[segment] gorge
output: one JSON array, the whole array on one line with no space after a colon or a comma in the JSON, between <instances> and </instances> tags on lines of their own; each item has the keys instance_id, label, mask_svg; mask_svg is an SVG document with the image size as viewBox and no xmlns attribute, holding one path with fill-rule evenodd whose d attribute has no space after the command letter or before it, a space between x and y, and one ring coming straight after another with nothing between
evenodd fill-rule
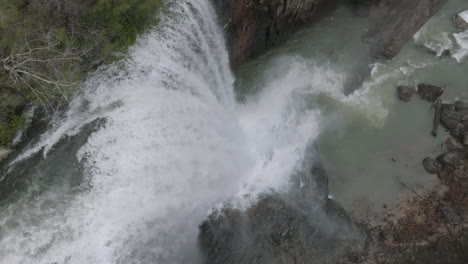
<instances>
[{"instance_id":1,"label":"gorge","mask_svg":"<svg viewBox=\"0 0 468 264\"><path fill-rule=\"evenodd\" d=\"M424 81L447 87L443 100L466 99L467 61L463 59L467 47L456 43L465 34L453 27L450 17L468 8L462 0L379 1L261 0L191 0L170 2L161 12L158 25L141 35L125 60L101 67L89 77L64 110L24 131L17 149L0 163L0 262L13 264L214 263L364 263L369 249L373 249L374 222L385 222L389 213L388 207L396 208L401 200L428 193L439 186L438 180L424 171L421 159L439 151L441 136L435 141L429 133L432 119L428 104L417 98L406 104L396 100L396 85L414 85ZM391 263L391 254L378 263ZM443 56L445 50L450 50L450 56Z\"/></svg>"}]
</instances>

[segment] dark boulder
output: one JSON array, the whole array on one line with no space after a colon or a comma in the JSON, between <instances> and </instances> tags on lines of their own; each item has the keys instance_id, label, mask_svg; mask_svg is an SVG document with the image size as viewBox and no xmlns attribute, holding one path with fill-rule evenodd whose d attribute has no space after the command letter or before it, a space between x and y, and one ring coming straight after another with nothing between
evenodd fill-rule
<instances>
[{"instance_id":1,"label":"dark boulder","mask_svg":"<svg viewBox=\"0 0 468 264\"><path fill-rule=\"evenodd\" d=\"M410 87L406 86L398 86L397 89L398 98L402 101L406 102L410 101L412 97L416 92L416 90Z\"/></svg>"},{"instance_id":2,"label":"dark boulder","mask_svg":"<svg viewBox=\"0 0 468 264\"><path fill-rule=\"evenodd\" d=\"M468 122L458 122L450 131L451 135L456 138L460 140L463 140L464 136L468 131Z\"/></svg>"},{"instance_id":3,"label":"dark boulder","mask_svg":"<svg viewBox=\"0 0 468 264\"><path fill-rule=\"evenodd\" d=\"M456 111L464 111L468 110L468 103L459 101L457 101L454 105L455 112Z\"/></svg>"},{"instance_id":4,"label":"dark boulder","mask_svg":"<svg viewBox=\"0 0 468 264\"><path fill-rule=\"evenodd\" d=\"M419 84L418 87L417 93L419 94L421 98L428 101L433 102L440 97L444 93L445 89L443 88L432 85L426 84Z\"/></svg>"},{"instance_id":5,"label":"dark boulder","mask_svg":"<svg viewBox=\"0 0 468 264\"><path fill-rule=\"evenodd\" d=\"M444 144L445 148L447 151L451 151L460 148L462 148L462 146L458 141L457 139L451 136L446 136L444 140Z\"/></svg>"},{"instance_id":6,"label":"dark boulder","mask_svg":"<svg viewBox=\"0 0 468 264\"><path fill-rule=\"evenodd\" d=\"M461 29L464 30L468 29L468 22L465 21L462 17L457 14L458 15L453 16L452 19L454 24L457 29Z\"/></svg>"},{"instance_id":7,"label":"dark boulder","mask_svg":"<svg viewBox=\"0 0 468 264\"><path fill-rule=\"evenodd\" d=\"M445 105L442 107L441 122L444 127L450 130L454 129L460 122L468 121L468 109L464 109L464 104L458 103L459 104L451 105Z\"/></svg>"},{"instance_id":8,"label":"dark boulder","mask_svg":"<svg viewBox=\"0 0 468 264\"><path fill-rule=\"evenodd\" d=\"M437 162L443 166L451 166L455 167L459 165L463 165L464 162L468 160L468 149L466 148L462 148L460 149L456 149L442 154L437 157Z\"/></svg>"},{"instance_id":9,"label":"dark boulder","mask_svg":"<svg viewBox=\"0 0 468 264\"><path fill-rule=\"evenodd\" d=\"M239 210L228 205L210 215L199 227L199 242L207 264L222 264L226 263L237 264L251 263L260 264L309 264L312 260L317 263L334 263L348 256L356 256L363 250L367 237L361 229L357 227L339 203L328 198L328 178L325 170L320 160L316 146L312 144L308 150L303 163L298 172L292 175L290 189L284 193L271 193L260 196L255 204L244 210Z\"/></svg>"},{"instance_id":10,"label":"dark boulder","mask_svg":"<svg viewBox=\"0 0 468 264\"><path fill-rule=\"evenodd\" d=\"M443 167L442 166L437 160L429 157L426 157L423 161L423 165L427 172L431 174L436 174L441 171Z\"/></svg>"},{"instance_id":11,"label":"dark boulder","mask_svg":"<svg viewBox=\"0 0 468 264\"><path fill-rule=\"evenodd\" d=\"M326 203L327 210L320 209L309 211L305 211L288 202L276 195L269 195L262 198L254 205L245 211L229 208L224 208L221 212L211 215L200 227L199 241L207 263L212 264L222 264L226 263L237 264L253 263L258 264L308 264L312 260L316 263L335 263L340 260L346 255L362 251L364 244L364 236L348 219L341 207L331 200Z\"/></svg>"},{"instance_id":12,"label":"dark boulder","mask_svg":"<svg viewBox=\"0 0 468 264\"><path fill-rule=\"evenodd\" d=\"M459 216L453 209L448 206L442 206L441 205L440 210L449 224L453 225L457 225L461 223L461 220Z\"/></svg>"},{"instance_id":13,"label":"dark boulder","mask_svg":"<svg viewBox=\"0 0 468 264\"><path fill-rule=\"evenodd\" d=\"M465 146L468 146L468 132L465 132L462 136L461 138L462 142Z\"/></svg>"}]
</instances>

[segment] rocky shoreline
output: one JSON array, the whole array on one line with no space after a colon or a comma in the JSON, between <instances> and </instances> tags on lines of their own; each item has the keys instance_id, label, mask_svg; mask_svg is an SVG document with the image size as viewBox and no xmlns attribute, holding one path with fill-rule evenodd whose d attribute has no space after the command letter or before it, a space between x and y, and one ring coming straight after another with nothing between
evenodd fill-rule
<instances>
[{"instance_id":1,"label":"rocky shoreline","mask_svg":"<svg viewBox=\"0 0 468 264\"><path fill-rule=\"evenodd\" d=\"M468 259L468 145L466 139L468 132L468 103L458 101L450 104L443 104L438 115L435 107L435 121L439 121L450 134L445 137L444 144L445 152L434 158L428 157L423 160L424 167L430 174L437 174L443 188L421 195L417 194L412 200L398 208L401 217L396 217L390 210L385 219L385 223L373 226L367 223L369 237L369 247L364 251L357 261L340 263L380 263L384 264L405 263L464 264ZM420 86L419 93L422 99L430 98L429 102L434 101L442 94L443 89L435 86ZM411 88L402 89L398 87L398 94L400 99L407 102L406 91ZM436 102L441 102L439 98Z\"/></svg>"}]
</instances>

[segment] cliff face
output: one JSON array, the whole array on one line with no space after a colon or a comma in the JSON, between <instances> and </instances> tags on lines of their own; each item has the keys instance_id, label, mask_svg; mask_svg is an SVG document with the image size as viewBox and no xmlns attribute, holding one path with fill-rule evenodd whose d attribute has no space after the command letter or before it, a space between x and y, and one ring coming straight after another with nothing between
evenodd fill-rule
<instances>
[{"instance_id":1,"label":"cliff face","mask_svg":"<svg viewBox=\"0 0 468 264\"><path fill-rule=\"evenodd\" d=\"M371 5L369 9L369 31L366 37L368 43L370 44L371 54L374 58L381 59L390 59L397 55L402 48L433 15L443 7L447 0L365 0L356 0L364 4Z\"/></svg>"},{"instance_id":2,"label":"cliff face","mask_svg":"<svg viewBox=\"0 0 468 264\"><path fill-rule=\"evenodd\" d=\"M307 23L318 19L334 9L341 0L212 0L225 31L230 51L232 64L233 66L237 66L247 59L252 58L257 56L266 50L283 42L295 32Z\"/></svg>"}]
</instances>

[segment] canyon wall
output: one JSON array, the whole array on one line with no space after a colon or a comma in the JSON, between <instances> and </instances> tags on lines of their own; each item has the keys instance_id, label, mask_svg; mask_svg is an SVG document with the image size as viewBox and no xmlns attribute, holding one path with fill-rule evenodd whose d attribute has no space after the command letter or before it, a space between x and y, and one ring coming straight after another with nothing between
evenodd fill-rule
<instances>
[{"instance_id":1,"label":"canyon wall","mask_svg":"<svg viewBox=\"0 0 468 264\"><path fill-rule=\"evenodd\" d=\"M247 59L256 57L268 49L284 42L295 32L306 24L318 19L324 16L337 7L341 0L213 0L213 3L218 13L220 20L225 32L232 63L234 67L242 63Z\"/></svg>"}]
</instances>

